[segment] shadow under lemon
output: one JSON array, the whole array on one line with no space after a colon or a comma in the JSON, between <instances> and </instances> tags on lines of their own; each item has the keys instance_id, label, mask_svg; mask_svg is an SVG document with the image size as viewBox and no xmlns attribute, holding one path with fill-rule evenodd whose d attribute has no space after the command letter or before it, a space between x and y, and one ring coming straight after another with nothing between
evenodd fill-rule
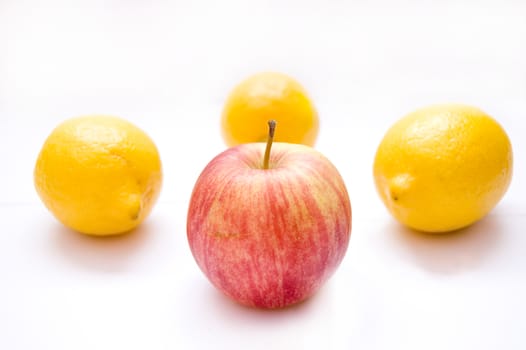
<instances>
[{"instance_id":1,"label":"shadow under lemon","mask_svg":"<svg viewBox=\"0 0 526 350\"><path fill-rule=\"evenodd\" d=\"M386 230L395 234L396 241L404 247L418 265L427 270L434 273L447 275L460 273L467 270L477 269L498 247L503 235L503 217L494 211L490 215L467 227L455 231L437 234L420 232L409 228L393 220L387 225Z\"/></svg>"},{"instance_id":2,"label":"shadow under lemon","mask_svg":"<svg viewBox=\"0 0 526 350\"><path fill-rule=\"evenodd\" d=\"M85 268L108 272L120 272L127 269L137 257L147 246L149 241L157 230L155 221L150 218L134 229L124 234L105 236L96 236L83 234L68 228L58 222L49 225L48 230L57 254L70 262Z\"/></svg>"}]
</instances>

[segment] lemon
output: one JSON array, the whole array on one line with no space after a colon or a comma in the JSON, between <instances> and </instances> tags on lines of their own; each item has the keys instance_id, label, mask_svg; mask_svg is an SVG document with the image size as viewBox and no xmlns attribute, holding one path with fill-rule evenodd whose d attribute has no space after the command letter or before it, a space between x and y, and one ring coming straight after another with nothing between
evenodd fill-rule
<instances>
[{"instance_id":1,"label":"lemon","mask_svg":"<svg viewBox=\"0 0 526 350\"><path fill-rule=\"evenodd\" d=\"M304 88L293 78L285 74L274 72L261 72L246 78L233 89L227 99L222 114L221 122L223 139L228 146L233 146L244 143L267 141L267 121L272 119L277 121L279 128L276 132L275 141L302 144L313 146L318 135L319 123L317 111Z\"/></svg>"},{"instance_id":2,"label":"lemon","mask_svg":"<svg viewBox=\"0 0 526 350\"><path fill-rule=\"evenodd\" d=\"M67 120L55 128L46 140L39 154L34 171L34 181L37 192L45 205L59 221L69 228L86 234L97 235L108 235L124 233L136 227L148 216L160 192L162 181L162 171L159 153L154 143L143 131L126 120L109 116L86 116Z\"/></svg>"},{"instance_id":3,"label":"lemon","mask_svg":"<svg viewBox=\"0 0 526 350\"><path fill-rule=\"evenodd\" d=\"M386 207L397 220L414 229L430 232L443 232L455 230L470 225L483 217L497 204L506 192L512 178L512 148L507 134L495 120L479 109L471 106L447 104L431 106L414 111L394 124L386 133L378 148L374 161L374 177L377 190Z\"/></svg>"}]
</instances>

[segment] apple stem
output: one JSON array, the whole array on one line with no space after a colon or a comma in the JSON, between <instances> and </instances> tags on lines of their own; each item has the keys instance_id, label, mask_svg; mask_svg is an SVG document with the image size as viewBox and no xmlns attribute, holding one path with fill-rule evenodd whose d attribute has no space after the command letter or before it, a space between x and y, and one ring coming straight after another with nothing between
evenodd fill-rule
<instances>
[{"instance_id":1,"label":"apple stem","mask_svg":"<svg viewBox=\"0 0 526 350\"><path fill-rule=\"evenodd\" d=\"M270 150L271 150L272 145L276 126L277 122L274 120L269 120L268 123L269 128L269 132L266 147L264 156L263 169L269 169Z\"/></svg>"}]
</instances>

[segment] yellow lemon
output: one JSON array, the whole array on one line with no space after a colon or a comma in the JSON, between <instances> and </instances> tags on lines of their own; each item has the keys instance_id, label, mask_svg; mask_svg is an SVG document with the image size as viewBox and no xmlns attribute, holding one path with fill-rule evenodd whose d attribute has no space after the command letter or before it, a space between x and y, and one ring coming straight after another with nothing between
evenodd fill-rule
<instances>
[{"instance_id":1,"label":"yellow lemon","mask_svg":"<svg viewBox=\"0 0 526 350\"><path fill-rule=\"evenodd\" d=\"M58 220L68 227L85 234L100 235L120 234L131 230L137 226L148 216L160 192L162 181L162 171L159 153L153 141L139 128L123 119L107 116L87 116L67 120L54 129L45 142L39 154L34 171L34 181L37 192L46 206Z\"/></svg>"},{"instance_id":2,"label":"yellow lemon","mask_svg":"<svg viewBox=\"0 0 526 350\"><path fill-rule=\"evenodd\" d=\"M276 120L279 126L275 135L275 141L303 144L313 146L317 138L319 126L318 113L303 87L291 77L281 73L273 72L262 72L249 77L243 81L233 89L228 97L223 110L221 122L223 138L228 146L233 146L244 143L266 141L268 133L266 125L269 119Z\"/></svg>"},{"instance_id":3,"label":"yellow lemon","mask_svg":"<svg viewBox=\"0 0 526 350\"><path fill-rule=\"evenodd\" d=\"M384 203L393 216L405 225L418 230L430 232L446 232L467 226L482 218L496 205L506 192L512 178L512 149L509 138L501 126L492 118L479 109L463 105L437 105L420 109L408 115L397 122L387 131L377 150L374 162L374 177L377 190Z\"/></svg>"}]
</instances>

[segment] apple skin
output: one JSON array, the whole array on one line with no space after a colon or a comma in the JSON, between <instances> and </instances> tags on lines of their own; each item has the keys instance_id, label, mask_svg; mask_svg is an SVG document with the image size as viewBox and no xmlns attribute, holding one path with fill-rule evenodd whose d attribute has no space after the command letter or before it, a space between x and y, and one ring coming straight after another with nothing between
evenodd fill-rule
<instances>
[{"instance_id":1,"label":"apple skin","mask_svg":"<svg viewBox=\"0 0 526 350\"><path fill-rule=\"evenodd\" d=\"M335 166L319 152L308 146L285 143L274 143L270 154L269 169L263 169L264 143L249 143L228 149L214 158L203 170L194 187L189 206L187 221L187 236L190 248L197 264L214 286L231 298L244 305L261 308L280 308L300 302L314 294L335 271L344 257L349 243L351 231L351 205L344 182Z\"/></svg>"}]
</instances>

